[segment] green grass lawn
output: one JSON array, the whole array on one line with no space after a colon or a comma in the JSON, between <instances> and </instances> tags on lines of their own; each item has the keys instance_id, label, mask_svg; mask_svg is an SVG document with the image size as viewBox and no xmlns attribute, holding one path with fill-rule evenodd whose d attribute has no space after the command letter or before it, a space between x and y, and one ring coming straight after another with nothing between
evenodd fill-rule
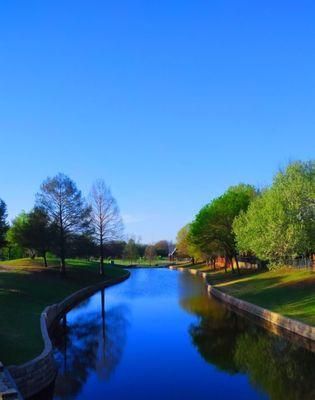
<instances>
[{"instance_id":1,"label":"green grass lawn","mask_svg":"<svg viewBox=\"0 0 315 400\"><path fill-rule=\"evenodd\" d=\"M98 263L80 260L67 260L67 274L65 278L61 277L59 271L59 263L57 259L48 260L49 268L44 268L41 259L22 259L2 262L0 264L0 361L7 365L22 363L38 355L44 349L40 329L40 315L46 306L60 301L72 293L86 286L97 283L102 280L124 275L124 270L113 266L106 265L105 269L106 277L100 277L98 273Z\"/></svg>"},{"instance_id":2,"label":"green grass lawn","mask_svg":"<svg viewBox=\"0 0 315 400\"><path fill-rule=\"evenodd\" d=\"M130 261L131 260L121 259L117 259L113 260L115 264L120 265L126 266L126 267L130 265L149 266L150 266L150 262L148 260L139 258L141 259ZM166 258L164 259L160 259L158 258L151 261L151 266L168 265L172 263ZM110 262L108 261L104 260L106 261L104 262Z\"/></svg>"},{"instance_id":3,"label":"green grass lawn","mask_svg":"<svg viewBox=\"0 0 315 400\"><path fill-rule=\"evenodd\" d=\"M220 289L229 294L286 316L309 324L315 326L315 272L307 270L284 269L280 269L259 273L254 273L244 270L240 277L230 272L226 274L222 271L208 273L208 283L216 285Z\"/></svg>"}]
</instances>

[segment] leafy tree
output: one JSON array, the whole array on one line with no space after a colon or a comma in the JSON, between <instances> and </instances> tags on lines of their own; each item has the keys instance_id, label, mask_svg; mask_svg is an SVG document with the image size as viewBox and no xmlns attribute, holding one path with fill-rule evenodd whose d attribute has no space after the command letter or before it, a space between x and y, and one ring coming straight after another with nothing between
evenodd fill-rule
<instances>
[{"instance_id":1,"label":"leafy tree","mask_svg":"<svg viewBox=\"0 0 315 400\"><path fill-rule=\"evenodd\" d=\"M65 261L67 253L67 245L71 235L83 233L89 229L90 221L90 209L86 204L81 193L74 182L70 178L60 173L52 178L47 178L41 185L40 191L37 195L36 205L47 213L50 223L55 225L57 230L57 253L60 257L60 272L65 275Z\"/></svg>"},{"instance_id":2,"label":"leafy tree","mask_svg":"<svg viewBox=\"0 0 315 400\"><path fill-rule=\"evenodd\" d=\"M119 211L118 205L109 188L108 188L103 180L99 180L94 183L90 194L91 218L93 228L94 238L99 248L100 262L100 274L104 275L104 247L105 243L111 241L119 239L122 233L122 222Z\"/></svg>"},{"instance_id":3,"label":"leafy tree","mask_svg":"<svg viewBox=\"0 0 315 400\"><path fill-rule=\"evenodd\" d=\"M147 245L139 242L136 242L138 256L140 257L144 257L145 256L145 252Z\"/></svg>"},{"instance_id":4,"label":"leafy tree","mask_svg":"<svg viewBox=\"0 0 315 400\"><path fill-rule=\"evenodd\" d=\"M138 247L137 244L134 239L130 238L127 243L124 250L124 258L127 259L132 263L133 260L137 260L139 257Z\"/></svg>"},{"instance_id":5,"label":"leafy tree","mask_svg":"<svg viewBox=\"0 0 315 400\"><path fill-rule=\"evenodd\" d=\"M116 241L111 241L104 244L104 256L108 258L119 259L123 258L124 250L127 242L119 240L114 240Z\"/></svg>"},{"instance_id":6,"label":"leafy tree","mask_svg":"<svg viewBox=\"0 0 315 400\"><path fill-rule=\"evenodd\" d=\"M68 249L68 256L71 257L85 258L88 259L91 257L96 257L98 253L99 250L96 245L95 242L91 236L92 235L86 234L80 234L78 235L73 235L69 238Z\"/></svg>"},{"instance_id":7,"label":"leafy tree","mask_svg":"<svg viewBox=\"0 0 315 400\"><path fill-rule=\"evenodd\" d=\"M31 257L33 257L37 254L43 257L45 266L47 267L47 260L46 255L49 250L51 250L55 232L55 226L50 225L48 216L43 209L35 208L29 213L22 212L19 216L14 219L11 229L10 236L10 240L22 248L27 249L30 253Z\"/></svg>"},{"instance_id":8,"label":"leafy tree","mask_svg":"<svg viewBox=\"0 0 315 400\"><path fill-rule=\"evenodd\" d=\"M283 261L288 257L295 257L299 255L308 255L315 251L315 245L314 241L315 233L315 162L296 162L289 165L286 170L277 174L271 187L267 189L251 203L247 211L240 214L236 219L233 225L233 229L236 235L237 245L240 252L252 252L262 259L278 262Z\"/></svg>"},{"instance_id":9,"label":"leafy tree","mask_svg":"<svg viewBox=\"0 0 315 400\"><path fill-rule=\"evenodd\" d=\"M160 257L167 257L169 252L169 244L167 240L161 240L154 245L155 249L156 255Z\"/></svg>"},{"instance_id":10,"label":"leafy tree","mask_svg":"<svg viewBox=\"0 0 315 400\"><path fill-rule=\"evenodd\" d=\"M34 249L32 249L29 245L27 232L28 216L26 212L22 211L13 221L7 236L8 240L12 245L16 245L20 247L23 251L28 250L31 257L34 258L36 254Z\"/></svg>"},{"instance_id":11,"label":"leafy tree","mask_svg":"<svg viewBox=\"0 0 315 400\"><path fill-rule=\"evenodd\" d=\"M181 257L190 257L194 260L201 260L205 258L205 256L199 249L192 241L190 233L190 230L191 224L187 224L182 228L179 231L177 235L176 242L176 246L177 254Z\"/></svg>"},{"instance_id":12,"label":"leafy tree","mask_svg":"<svg viewBox=\"0 0 315 400\"><path fill-rule=\"evenodd\" d=\"M24 227L24 232L26 246L30 249L36 251L39 255L43 257L45 266L47 267L47 260L46 255L48 251L52 249L52 245L54 240L56 231L55 226L50 224L48 216L44 210L39 208L34 208L27 216L26 224Z\"/></svg>"},{"instance_id":13,"label":"leafy tree","mask_svg":"<svg viewBox=\"0 0 315 400\"><path fill-rule=\"evenodd\" d=\"M7 208L5 203L1 198L0 201L0 249L2 249L6 244L6 234L9 228L9 226L7 222Z\"/></svg>"},{"instance_id":14,"label":"leafy tree","mask_svg":"<svg viewBox=\"0 0 315 400\"><path fill-rule=\"evenodd\" d=\"M184 257L188 257L190 256L189 245L188 235L189 235L190 226L191 225L187 224L179 230L176 239L176 249L179 256Z\"/></svg>"},{"instance_id":15,"label":"leafy tree","mask_svg":"<svg viewBox=\"0 0 315 400\"><path fill-rule=\"evenodd\" d=\"M155 259L157 254L156 253L156 249L154 245L148 245L145 250L145 256L149 261L151 266L153 260Z\"/></svg>"},{"instance_id":16,"label":"leafy tree","mask_svg":"<svg viewBox=\"0 0 315 400\"><path fill-rule=\"evenodd\" d=\"M239 215L241 211L245 211L256 194L254 187L250 185L241 184L229 188L223 195L215 199L209 204L202 208L191 225L190 232L191 241L195 245L205 254L209 257L219 254L223 254L231 263L232 270L233 268L233 258L235 259L238 271L239 271L235 239L235 235L232 226L235 217Z\"/></svg>"}]
</instances>

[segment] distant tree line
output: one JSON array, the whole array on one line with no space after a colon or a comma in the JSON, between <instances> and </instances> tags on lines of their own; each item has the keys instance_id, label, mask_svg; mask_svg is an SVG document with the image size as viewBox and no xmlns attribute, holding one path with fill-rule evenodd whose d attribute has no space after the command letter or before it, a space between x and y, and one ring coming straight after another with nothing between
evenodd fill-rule
<instances>
[{"instance_id":1,"label":"distant tree line","mask_svg":"<svg viewBox=\"0 0 315 400\"><path fill-rule=\"evenodd\" d=\"M160 241L153 245L146 245L138 242L132 238L127 241L123 240L123 224L118 205L109 188L102 179L94 183L87 199L85 199L73 180L61 173L52 178L48 178L41 184L40 189L36 196L34 207L29 213L23 211L13 220L11 226L7 221L7 208L5 202L0 199L0 249L2 258L18 258L26 255L32 257L38 256L43 257L44 265L48 267L47 256L50 253L60 258L60 270L63 275L66 271L66 258L94 258L99 259L100 265L99 273L104 275L104 260L126 258L130 263L135 262L140 258L145 258L151 263L153 259L167 257L172 244L165 240Z\"/></svg>"},{"instance_id":2,"label":"distant tree line","mask_svg":"<svg viewBox=\"0 0 315 400\"><path fill-rule=\"evenodd\" d=\"M308 257L315 252L315 164L313 160L306 162L294 162L288 165L286 169L277 173L274 178L271 186L260 190L250 185L242 184L228 188L224 194L214 199L200 210L191 223L186 225L178 232L176 247L178 255L182 257L190 257L195 260L211 261L215 269L215 260L219 257L225 258L225 269L229 264L233 270L233 264L239 272L238 259L239 255L255 257L262 261L276 265L283 264L287 258Z\"/></svg>"}]
</instances>

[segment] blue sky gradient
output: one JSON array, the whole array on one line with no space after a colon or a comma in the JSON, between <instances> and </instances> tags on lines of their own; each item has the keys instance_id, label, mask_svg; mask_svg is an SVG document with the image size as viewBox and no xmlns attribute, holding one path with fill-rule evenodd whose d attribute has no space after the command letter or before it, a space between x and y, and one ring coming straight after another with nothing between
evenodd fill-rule
<instances>
[{"instance_id":1,"label":"blue sky gradient","mask_svg":"<svg viewBox=\"0 0 315 400\"><path fill-rule=\"evenodd\" d=\"M73 178L86 195L94 179L101 177L110 185L125 219L127 233L134 233L149 243L161 238L174 239L179 228L191 220L200 207L222 192L230 185L244 182L262 186L270 183L274 172L291 160L314 158L315 98L315 5L314 1L235 1L135 0L114 2L94 1L5 1L0 2L0 197L6 201L11 219L23 209L29 210L42 180L61 171Z\"/></svg>"}]
</instances>

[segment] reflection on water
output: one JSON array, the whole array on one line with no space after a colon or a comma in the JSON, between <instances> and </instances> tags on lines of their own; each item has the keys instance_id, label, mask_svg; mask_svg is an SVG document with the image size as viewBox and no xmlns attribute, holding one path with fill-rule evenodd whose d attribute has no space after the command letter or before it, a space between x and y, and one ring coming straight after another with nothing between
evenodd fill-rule
<instances>
[{"instance_id":1,"label":"reflection on water","mask_svg":"<svg viewBox=\"0 0 315 400\"><path fill-rule=\"evenodd\" d=\"M61 320L54 333L55 358L59 367L58 374L55 385L55 398L68 399L74 398L81 391L82 387L86 382L91 371L95 373L99 379L104 381L108 380L118 364L120 360L126 340L126 333L128 323L126 317L126 308L117 306L105 312L105 293L103 289L100 293L101 300L100 311L93 310L86 312L81 304L77 311L82 310L84 314L84 318L79 317L67 324L67 315Z\"/></svg>"},{"instance_id":2,"label":"reflection on water","mask_svg":"<svg viewBox=\"0 0 315 400\"><path fill-rule=\"evenodd\" d=\"M228 309L213 299L208 299L202 279L189 274L159 269L132 271L131 278L123 283L96 294L73 310L61 320L54 334L55 357L60 367L54 390L54 399L148 399L200 399L206 396L219 399L280 399L315 399L315 354L300 348L284 339L274 335Z\"/></svg>"},{"instance_id":3,"label":"reflection on water","mask_svg":"<svg viewBox=\"0 0 315 400\"><path fill-rule=\"evenodd\" d=\"M207 294L203 296L198 293L199 277L195 280L184 273L181 278L185 296L180 299L180 303L183 308L199 317L198 322L191 325L189 331L194 345L205 360L218 368L231 374L242 372L247 373L252 384L267 393L271 399L288 399L315 399L315 354L265 330L246 319L233 312L214 299L208 299ZM186 287L190 286L189 292Z\"/></svg>"}]
</instances>

